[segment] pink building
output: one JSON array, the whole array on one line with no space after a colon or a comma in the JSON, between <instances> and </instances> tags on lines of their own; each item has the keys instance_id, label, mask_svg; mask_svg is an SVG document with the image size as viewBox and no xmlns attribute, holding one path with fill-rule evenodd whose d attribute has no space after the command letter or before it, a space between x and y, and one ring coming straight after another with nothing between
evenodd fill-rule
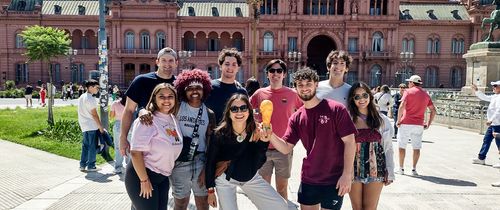
<instances>
[{"instance_id":1,"label":"pink building","mask_svg":"<svg viewBox=\"0 0 500 210\"><path fill-rule=\"evenodd\" d=\"M290 73L302 64L316 68L323 78L327 78L325 58L332 49L348 50L355 59L346 78L348 82L362 80L373 86L381 84L395 85L413 73L422 76L425 87L438 87L441 83L445 87L458 88L464 86L466 63L462 56L472 44L482 39L486 33L480 28L482 18L489 16L494 7L490 5L491 0L297 0L261 0L260 13L256 31L257 40L254 44L252 25L254 18L254 8L243 0L186 0L182 1L164 0L112 0L108 5L107 30L110 53L109 57L110 83L125 86L137 75L155 70L155 61L157 51L167 45L181 51L191 51L191 57L180 59L179 68L195 67L207 70L215 78L220 76L217 60L218 51L225 47L235 47L241 51L244 61L237 79L242 82L252 75L252 50L255 43L257 48L258 80L264 81L263 67L269 59L280 58L289 62ZM91 71L97 69L98 0L0 0L0 81L15 80L21 85L28 82L35 83L39 80L48 81L48 69L53 69L55 81L75 82L79 83L88 78ZM25 50L19 33L27 26L36 24L55 27L66 30L72 40L72 47L77 54L54 59L49 63L26 63ZM495 40L500 40L500 35L496 31Z\"/></svg>"}]
</instances>

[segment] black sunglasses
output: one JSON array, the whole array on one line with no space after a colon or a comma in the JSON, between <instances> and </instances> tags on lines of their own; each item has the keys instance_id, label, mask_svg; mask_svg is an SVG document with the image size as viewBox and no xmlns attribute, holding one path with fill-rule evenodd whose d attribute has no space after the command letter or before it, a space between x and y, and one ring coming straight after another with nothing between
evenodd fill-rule
<instances>
[{"instance_id":1,"label":"black sunglasses","mask_svg":"<svg viewBox=\"0 0 500 210\"><path fill-rule=\"evenodd\" d=\"M244 112L246 112L248 111L248 107L247 105L243 105L241 106L232 106L228 109L233 113Z\"/></svg>"},{"instance_id":2,"label":"black sunglasses","mask_svg":"<svg viewBox=\"0 0 500 210\"><path fill-rule=\"evenodd\" d=\"M362 99L363 98L364 99L368 99L369 98L369 94L368 93L364 93L360 95L356 95L354 96L354 100L357 100L355 101Z\"/></svg>"},{"instance_id":3,"label":"black sunglasses","mask_svg":"<svg viewBox=\"0 0 500 210\"><path fill-rule=\"evenodd\" d=\"M275 72L279 74L283 73L285 71L281 68L276 68L278 69L271 68L267 70L269 71L267 72L271 73L275 73Z\"/></svg>"}]
</instances>

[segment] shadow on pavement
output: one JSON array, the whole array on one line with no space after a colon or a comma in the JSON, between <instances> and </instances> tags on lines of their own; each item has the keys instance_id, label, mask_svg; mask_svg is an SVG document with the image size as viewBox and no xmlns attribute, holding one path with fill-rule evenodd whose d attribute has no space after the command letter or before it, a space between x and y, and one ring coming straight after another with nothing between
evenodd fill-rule
<instances>
[{"instance_id":1,"label":"shadow on pavement","mask_svg":"<svg viewBox=\"0 0 500 210\"><path fill-rule=\"evenodd\" d=\"M88 180L101 183L107 183L112 181L109 177L116 175L112 173L110 174L104 174L97 172L88 172L86 176L84 177Z\"/></svg>"},{"instance_id":2,"label":"shadow on pavement","mask_svg":"<svg viewBox=\"0 0 500 210\"><path fill-rule=\"evenodd\" d=\"M463 180L455 179L450 179L432 176L412 176L412 177L435 183L438 184L444 185L461 186L473 187L477 186L477 184L473 182Z\"/></svg>"}]
</instances>

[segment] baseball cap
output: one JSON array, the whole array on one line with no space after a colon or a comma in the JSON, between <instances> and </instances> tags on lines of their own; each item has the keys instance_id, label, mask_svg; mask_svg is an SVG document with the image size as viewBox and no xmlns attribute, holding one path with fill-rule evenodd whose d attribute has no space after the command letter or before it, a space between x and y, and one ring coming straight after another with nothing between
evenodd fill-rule
<instances>
[{"instance_id":1,"label":"baseball cap","mask_svg":"<svg viewBox=\"0 0 500 210\"><path fill-rule=\"evenodd\" d=\"M157 60L158 59L164 55L168 54L174 57L176 61L178 59L176 51L169 47L167 47L162 49L158 52L157 56Z\"/></svg>"},{"instance_id":2,"label":"baseball cap","mask_svg":"<svg viewBox=\"0 0 500 210\"><path fill-rule=\"evenodd\" d=\"M490 82L490 85L500 85L500 80L496 81L494 81Z\"/></svg>"},{"instance_id":3,"label":"baseball cap","mask_svg":"<svg viewBox=\"0 0 500 210\"><path fill-rule=\"evenodd\" d=\"M416 75L412 75L409 79L406 79L406 81L410 81L410 82L422 84L422 81L420 76Z\"/></svg>"}]
</instances>

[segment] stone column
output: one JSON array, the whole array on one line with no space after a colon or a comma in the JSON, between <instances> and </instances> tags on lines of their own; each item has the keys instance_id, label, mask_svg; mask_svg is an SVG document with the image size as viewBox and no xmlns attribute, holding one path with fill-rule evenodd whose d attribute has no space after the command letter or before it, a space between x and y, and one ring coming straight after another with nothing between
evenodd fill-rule
<instances>
[{"instance_id":1,"label":"stone column","mask_svg":"<svg viewBox=\"0 0 500 210\"><path fill-rule=\"evenodd\" d=\"M470 87L473 84L477 85L478 89L484 92L486 88L486 90L491 90L490 82L500 80L500 42L482 42L471 45L471 49L462 57L466 59L467 64L466 79L466 85L462 88L462 92L469 94L472 94L472 91Z\"/></svg>"}]
</instances>

